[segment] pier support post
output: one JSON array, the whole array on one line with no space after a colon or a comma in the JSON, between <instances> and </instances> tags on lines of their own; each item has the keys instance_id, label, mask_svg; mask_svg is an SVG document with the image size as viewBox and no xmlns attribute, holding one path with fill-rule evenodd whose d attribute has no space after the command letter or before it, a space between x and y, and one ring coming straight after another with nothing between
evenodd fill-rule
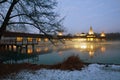
<instances>
[{"instance_id":1,"label":"pier support post","mask_svg":"<svg viewBox=\"0 0 120 80\"><path fill-rule=\"evenodd\" d=\"M28 53L28 46L26 44L25 47L26 53Z\"/></svg>"},{"instance_id":2,"label":"pier support post","mask_svg":"<svg viewBox=\"0 0 120 80\"><path fill-rule=\"evenodd\" d=\"M33 43L32 48L33 54L35 51L35 47L34 49L35 45Z\"/></svg>"}]
</instances>

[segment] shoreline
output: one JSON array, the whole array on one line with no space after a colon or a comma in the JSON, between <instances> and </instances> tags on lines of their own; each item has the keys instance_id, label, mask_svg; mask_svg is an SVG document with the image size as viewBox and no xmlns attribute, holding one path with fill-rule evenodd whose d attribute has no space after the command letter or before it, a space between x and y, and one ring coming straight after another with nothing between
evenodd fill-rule
<instances>
[{"instance_id":1,"label":"shoreline","mask_svg":"<svg viewBox=\"0 0 120 80\"><path fill-rule=\"evenodd\" d=\"M47 69L53 69L68 70L80 70L84 67L88 65L88 64L83 63L79 58L80 57L74 56L69 56L71 57L67 57L69 58L64 61L64 62L53 65L43 65L33 64L27 63L13 64L8 64L0 63L0 77L3 77L8 75L12 73L17 73L23 70L34 70L32 71L37 70L44 68Z\"/></svg>"},{"instance_id":2,"label":"shoreline","mask_svg":"<svg viewBox=\"0 0 120 80\"><path fill-rule=\"evenodd\" d=\"M108 65L120 65L120 64L110 64L96 63L85 63L80 60L77 56L69 56L71 57L67 57L69 58L64 61L64 62L53 65L42 65L34 64L26 63L12 64L8 64L0 63L0 78L4 77L13 73L17 74L18 73L23 70L33 70L33 71L45 68L46 69L54 69L59 70L57 69L62 70L70 70L71 71L76 70L80 70L86 66L88 66L90 64L95 64L106 65L104 66L108 67Z\"/></svg>"}]
</instances>

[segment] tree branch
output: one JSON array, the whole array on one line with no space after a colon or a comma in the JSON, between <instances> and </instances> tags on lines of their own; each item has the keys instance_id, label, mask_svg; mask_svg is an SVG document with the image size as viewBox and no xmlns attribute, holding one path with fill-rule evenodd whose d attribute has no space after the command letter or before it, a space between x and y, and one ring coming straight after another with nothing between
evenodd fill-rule
<instances>
[{"instance_id":1,"label":"tree branch","mask_svg":"<svg viewBox=\"0 0 120 80\"><path fill-rule=\"evenodd\" d=\"M0 16L2 17L3 20L4 18L3 13L2 15L0 12Z\"/></svg>"},{"instance_id":2,"label":"tree branch","mask_svg":"<svg viewBox=\"0 0 120 80\"><path fill-rule=\"evenodd\" d=\"M8 23L9 25L14 24L27 24L35 26L33 23L23 22L12 22Z\"/></svg>"},{"instance_id":3,"label":"tree branch","mask_svg":"<svg viewBox=\"0 0 120 80\"><path fill-rule=\"evenodd\" d=\"M1 2L0 0L0 4L6 2L8 0L2 0Z\"/></svg>"},{"instance_id":4,"label":"tree branch","mask_svg":"<svg viewBox=\"0 0 120 80\"><path fill-rule=\"evenodd\" d=\"M18 15L14 15L10 17L9 18L9 19L19 16L25 15L27 14L16 14Z\"/></svg>"}]
</instances>

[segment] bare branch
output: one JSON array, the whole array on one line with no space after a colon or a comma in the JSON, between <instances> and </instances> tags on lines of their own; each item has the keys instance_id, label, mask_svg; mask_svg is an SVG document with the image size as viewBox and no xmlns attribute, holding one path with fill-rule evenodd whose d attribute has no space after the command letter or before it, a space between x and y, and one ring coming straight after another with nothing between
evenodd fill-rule
<instances>
[{"instance_id":1,"label":"bare branch","mask_svg":"<svg viewBox=\"0 0 120 80\"><path fill-rule=\"evenodd\" d=\"M33 23L23 22L12 22L8 23L8 25L15 24L27 24L35 26Z\"/></svg>"},{"instance_id":2,"label":"bare branch","mask_svg":"<svg viewBox=\"0 0 120 80\"><path fill-rule=\"evenodd\" d=\"M0 4L6 2L8 0L2 0L1 2L0 0Z\"/></svg>"},{"instance_id":3,"label":"bare branch","mask_svg":"<svg viewBox=\"0 0 120 80\"><path fill-rule=\"evenodd\" d=\"M16 14L18 15L14 15L10 17L9 18L9 19L19 16L25 15L27 14Z\"/></svg>"},{"instance_id":4,"label":"bare branch","mask_svg":"<svg viewBox=\"0 0 120 80\"><path fill-rule=\"evenodd\" d=\"M12 30L12 27L13 27L13 30L18 27L20 26L24 27L29 26L33 26L35 28L39 29L39 31L43 33L47 36L50 33L57 33L58 29L59 31L61 27L61 21L57 20L58 15L54 12L54 8L56 7L56 3L58 3L54 0L6 0L8 2L5 7L3 4L4 8L2 9L6 8L6 10L4 12L8 13L7 12L7 8L6 7L7 5L9 11L9 6L12 5L13 1L14 3L14 4L8 17L7 18L6 17L6 15L2 14L0 14L1 20L3 20L1 19L5 17L8 20L7 21L6 23L8 23L2 27L11 27ZM0 1L0 2L3 1L5 0L1 0ZM2 22L6 22L4 21L0 21ZM13 26L15 26L14 28ZM26 31L25 29L24 31Z\"/></svg>"},{"instance_id":5,"label":"bare branch","mask_svg":"<svg viewBox=\"0 0 120 80\"><path fill-rule=\"evenodd\" d=\"M4 18L4 17L2 13L0 13L0 15L2 18L3 20Z\"/></svg>"}]
</instances>

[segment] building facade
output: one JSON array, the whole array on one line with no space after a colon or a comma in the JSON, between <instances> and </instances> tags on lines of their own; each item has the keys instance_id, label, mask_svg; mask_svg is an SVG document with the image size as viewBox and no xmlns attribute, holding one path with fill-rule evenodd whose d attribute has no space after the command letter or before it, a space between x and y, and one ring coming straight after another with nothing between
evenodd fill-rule
<instances>
[{"instance_id":1,"label":"building facade","mask_svg":"<svg viewBox=\"0 0 120 80\"><path fill-rule=\"evenodd\" d=\"M102 34L96 34L93 30L91 25L88 33L79 33L81 34L78 33L75 35L78 39L78 41L105 41L106 36L104 32L100 33Z\"/></svg>"}]
</instances>

